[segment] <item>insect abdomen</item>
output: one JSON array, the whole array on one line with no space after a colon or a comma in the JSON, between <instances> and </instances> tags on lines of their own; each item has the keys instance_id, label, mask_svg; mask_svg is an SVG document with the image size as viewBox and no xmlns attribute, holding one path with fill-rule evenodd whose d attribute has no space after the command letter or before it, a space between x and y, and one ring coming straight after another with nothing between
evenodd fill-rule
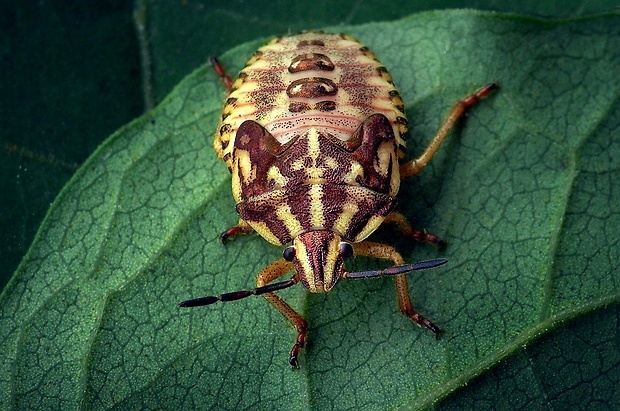
<instances>
[{"instance_id":1,"label":"insect abdomen","mask_svg":"<svg viewBox=\"0 0 620 411\"><path fill-rule=\"evenodd\" d=\"M312 127L322 134L328 134L341 141L347 141L364 120L373 114L384 114L392 125L398 146L399 158L404 154L404 142L403 137L407 130L403 104L388 72L368 49L350 36L309 32L300 35L276 38L258 50L233 84L231 92L222 113L222 118L216 132L214 145L219 157L232 168L232 151L237 130L243 121L252 120L260 124L281 144L285 144Z\"/></svg>"}]
</instances>

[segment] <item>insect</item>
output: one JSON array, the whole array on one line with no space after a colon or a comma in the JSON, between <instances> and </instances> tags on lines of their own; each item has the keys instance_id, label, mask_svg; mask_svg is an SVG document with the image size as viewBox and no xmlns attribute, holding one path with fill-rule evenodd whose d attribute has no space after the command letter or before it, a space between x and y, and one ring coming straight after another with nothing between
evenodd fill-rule
<instances>
[{"instance_id":1,"label":"insect","mask_svg":"<svg viewBox=\"0 0 620 411\"><path fill-rule=\"evenodd\" d=\"M278 37L257 50L234 82L215 58L210 61L229 92L215 136L214 147L218 157L226 163L232 175L232 190L240 223L220 234L223 241L235 235L254 231L273 245L285 246L282 257L257 274L256 288L183 301L180 307L193 307L236 300L253 295L261 295L287 319L298 332L289 356L289 364L294 368L298 368L298 355L307 342L308 325L304 318L273 292L301 283L310 293L330 292L340 278L366 278L394 275L398 305L403 315L438 335L441 329L412 308L406 273L441 266L448 261L442 258L406 265L401 255L390 245L364 240L383 223L393 223L405 237L443 247L446 243L425 231L414 229L403 215L394 210L401 178L418 174L431 159L450 130L464 113L497 86L492 82L456 103L428 146L418 158L400 163L404 156L407 127L404 104L388 71L369 49L348 35L308 32L297 35ZM354 254L392 261L395 265L384 270L347 272L343 263ZM273 282L290 271L294 274L288 281Z\"/></svg>"}]
</instances>

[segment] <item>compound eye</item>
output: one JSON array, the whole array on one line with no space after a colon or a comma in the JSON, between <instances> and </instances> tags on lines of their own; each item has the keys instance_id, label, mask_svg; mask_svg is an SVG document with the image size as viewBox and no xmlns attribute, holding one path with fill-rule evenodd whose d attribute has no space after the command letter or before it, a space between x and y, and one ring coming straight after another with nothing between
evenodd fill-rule
<instances>
[{"instance_id":1,"label":"compound eye","mask_svg":"<svg viewBox=\"0 0 620 411\"><path fill-rule=\"evenodd\" d=\"M342 258L345 259L353 255L353 248L351 244L346 242L341 242L339 245L339 253Z\"/></svg>"},{"instance_id":2,"label":"compound eye","mask_svg":"<svg viewBox=\"0 0 620 411\"><path fill-rule=\"evenodd\" d=\"M283 250L283 258L288 261L290 262L294 259L296 251L294 246L289 246Z\"/></svg>"}]
</instances>

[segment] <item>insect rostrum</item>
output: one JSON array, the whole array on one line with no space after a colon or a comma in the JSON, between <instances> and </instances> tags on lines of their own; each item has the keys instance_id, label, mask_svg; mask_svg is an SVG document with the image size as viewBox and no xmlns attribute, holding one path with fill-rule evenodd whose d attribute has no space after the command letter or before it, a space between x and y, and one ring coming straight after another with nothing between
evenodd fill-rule
<instances>
[{"instance_id":1,"label":"insect rostrum","mask_svg":"<svg viewBox=\"0 0 620 411\"><path fill-rule=\"evenodd\" d=\"M257 276L257 288L183 301L180 307L194 307L222 301L233 301L252 295L263 295L296 329L297 337L289 356L289 363L297 368L299 351L307 344L307 321L273 292L301 282L308 291L318 293L331 291L340 278L368 278L386 275L394 276L400 312L437 335L441 329L413 309L409 295L406 272L444 265L448 260L438 259L408 265L392 246L364 240L383 223L394 223L405 237L442 246L446 244L433 235L412 228L404 216L394 210L396 197L402 178L418 174L431 159L450 130L464 113L497 86L492 82L456 103L430 144L418 158L403 163L407 123L403 102L388 71L367 47L348 35L309 32L298 35L276 38L256 52L234 82L215 58L211 63L229 91L215 135L214 149L232 174L232 189L240 219L238 224L221 234L222 240L241 233L255 232L273 245L284 246L283 257L263 269ZM385 270L347 272L343 263L352 254L391 260L395 265ZM289 281L273 282L291 270L295 273Z\"/></svg>"}]
</instances>

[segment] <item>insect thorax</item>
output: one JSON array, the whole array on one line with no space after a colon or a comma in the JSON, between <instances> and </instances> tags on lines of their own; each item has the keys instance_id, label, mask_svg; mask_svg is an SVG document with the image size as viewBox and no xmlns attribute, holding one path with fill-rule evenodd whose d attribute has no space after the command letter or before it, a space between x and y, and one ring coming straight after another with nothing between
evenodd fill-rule
<instances>
[{"instance_id":1,"label":"insect thorax","mask_svg":"<svg viewBox=\"0 0 620 411\"><path fill-rule=\"evenodd\" d=\"M404 154L406 126L403 104L388 72L367 48L348 36L312 32L295 36L278 38L258 50L239 75L226 102L216 134L214 146L219 157L226 162L233 176L233 192L241 218L247 222L263 237L274 244L285 244L301 232L317 229L333 230L349 241L361 241L378 227L393 207L400 182L398 161Z\"/></svg>"}]
</instances>

